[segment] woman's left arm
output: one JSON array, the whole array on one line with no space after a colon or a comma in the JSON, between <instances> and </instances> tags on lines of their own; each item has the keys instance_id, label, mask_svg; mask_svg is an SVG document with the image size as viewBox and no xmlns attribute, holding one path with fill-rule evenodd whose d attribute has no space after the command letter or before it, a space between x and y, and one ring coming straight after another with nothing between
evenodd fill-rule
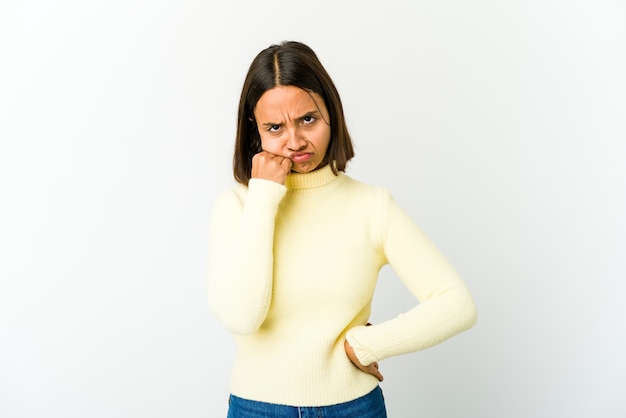
<instances>
[{"instance_id":1,"label":"woman's left arm","mask_svg":"<svg viewBox=\"0 0 626 418\"><path fill-rule=\"evenodd\" d=\"M476 308L468 288L452 266L409 216L397 204L386 192L386 202L384 211L381 244L385 257L396 273L419 302L417 306L391 320L372 326L359 326L350 330L347 335L347 340L360 362L365 366L388 357L416 351L433 346L473 326L477 318Z\"/></svg>"}]
</instances>

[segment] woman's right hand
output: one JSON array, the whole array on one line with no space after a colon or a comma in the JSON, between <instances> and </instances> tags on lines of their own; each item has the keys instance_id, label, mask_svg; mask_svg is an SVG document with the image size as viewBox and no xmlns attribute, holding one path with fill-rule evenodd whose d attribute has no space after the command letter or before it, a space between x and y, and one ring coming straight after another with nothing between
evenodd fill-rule
<instances>
[{"instance_id":1,"label":"woman's right hand","mask_svg":"<svg viewBox=\"0 0 626 418\"><path fill-rule=\"evenodd\" d=\"M383 381L383 377L379 370L378 363L374 362L366 366L361 363L358 359L352 347L346 339L344 342L344 348L347 355L350 360L356 367L362 371L375 377L380 381Z\"/></svg>"},{"instance_id":2,"label":"woman's right hand","mask_svg":"<svg viewBox=\"0 0 626 418\"><path fill-rule=\"evenodd\" d=\"M253 156L252 163L251 178L256 178L270 180L280 184L285 184L287 176L291 172L292 161L288 158L276 155L266 151L262 151Z\"/></svg>"}]
</instances>

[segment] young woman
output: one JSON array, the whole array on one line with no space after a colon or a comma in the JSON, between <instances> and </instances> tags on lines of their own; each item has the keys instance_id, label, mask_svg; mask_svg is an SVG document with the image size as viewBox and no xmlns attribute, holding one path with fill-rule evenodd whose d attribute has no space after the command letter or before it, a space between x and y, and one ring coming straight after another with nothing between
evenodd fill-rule
<instances>
[{"instance_id":1,"label":"young woman","mask_svg":"<svg viewBox=\"0 0 626 418\"><path fill-rule=\"evenodd\" d=\"M284 42L261 51L254 59L247 74L240 99L234 159L234 176L239 184L219 196L213 207L210 235L209 278L209 303L216 317L234 335L238 351L231 375L229 417L301 417L305 416L379 418L387 416L378 382L384 379L377 367L381 359L427 348L471 327L477 319L472 297L454 269L385 190L356 181L343 172L354 153L337 90L313 50L300 42ZM390 264L420 304L392 320L368 326L371 303L379 271L386 264Z\"/></svg>"}]
</instances>

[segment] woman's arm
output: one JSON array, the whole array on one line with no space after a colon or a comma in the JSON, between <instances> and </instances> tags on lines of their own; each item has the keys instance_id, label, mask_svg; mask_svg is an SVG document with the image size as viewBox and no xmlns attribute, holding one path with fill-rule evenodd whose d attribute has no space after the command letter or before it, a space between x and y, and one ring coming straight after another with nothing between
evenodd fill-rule
<instances>
[{"instance_id":1,"label":"woman's arm","mask_svg":"<svg viewBox=\"0 0 626 418\"><path fill-rule=\"evenodd\" d=\"M416 351L435 345L473 326L477 317L476 309L472 298L466 286L455 270L434 245L387 193L382 236L382 249L390 265L420 303L415 307L393 319L376 325L355 327L348 332L347 339L360 362L365 366L388 357Z\"/></svg>"},{"instance_id":2,"label":"woman's arm","mask_svg":"<svg viewBox=\"0 0 626 418\"><path fill-rule=\"evenodd\" d=\"M246 193L241 189L239 194L233 190L222 194L214 204L210 226L208 294L210 307L216 316L231 333L243 335L254 333L264 320L269 308L271 298L273 277L273 253L274 221L279 204L286 192L285 186L272 181L260 179L251 179Z\"/></svg>"}]
</instances>

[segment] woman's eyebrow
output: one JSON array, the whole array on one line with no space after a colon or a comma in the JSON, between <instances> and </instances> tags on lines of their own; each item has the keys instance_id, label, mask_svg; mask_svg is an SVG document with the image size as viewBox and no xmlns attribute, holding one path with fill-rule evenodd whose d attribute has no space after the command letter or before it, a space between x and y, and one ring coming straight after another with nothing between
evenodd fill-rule
<instances>
[{"instance_id":1,"label":"woman's eyebrow","mask_svg":"<svg viewBox=\"0 0 626 418\"><path fill-rule=\"evenodd\" d=\"M300 121L307 117L318 117L320 114L321 113L317 110L312 110L305 113L301 116L296 118L295 120Z\"/></svg>"},{"instance_id":2,"label":"woman's eyebrow","mask_svg":"<svg viewBox=\"0 0 626 418\"><path fill-rule=\"evenodd\" d=\"M284 123L267 122L263 123L262 122L262 126L266 127L277 126L282 126L283 124Z\"/></svg>"},{"instance_id":3,"label":"woman's eyebrow","mask_svg":"<svg viewBox=\"0 0 626 418\"><path fill-rule=\"evenodd\" d=\"M306 111L302 116L300 116L293 119L298 121L303 119L306 117L313 116L318 117L321 113L317 110ZM276 126L280 126L284 125L284 122L265 122L260 125L266 127Z\"/></svg>"},{"instance_id":4,"label":"woman's eyebrow","mask_svg":"<svg viewBox=\"0 0 626 418\"><path fill-rule=\"evenodd\" d=\"M312 110L307 112L298 119L300 119L309 116L314 116L319 115L320 112L317 110Z\"/></svg>"}]
</instances>

